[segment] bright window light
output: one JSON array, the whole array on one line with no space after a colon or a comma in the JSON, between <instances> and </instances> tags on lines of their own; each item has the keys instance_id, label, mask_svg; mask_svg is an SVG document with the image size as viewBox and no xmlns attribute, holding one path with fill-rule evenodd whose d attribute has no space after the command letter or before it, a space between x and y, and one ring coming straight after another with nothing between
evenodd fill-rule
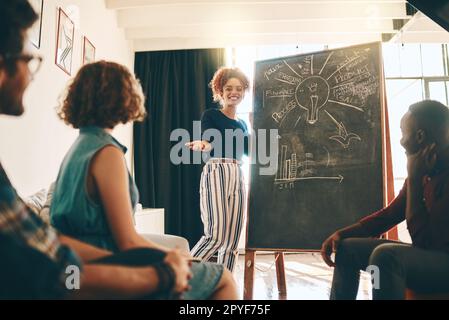
<instances>
[{"instance_id":1,"label":"bright window light","mask_svg":"<svg viewBox=\"0 0 449 320\"><path fill-rule=\"evenodd\" d=\"M400 191L407 175L406 168L406 157L403 149L399 142L401 138L400 120L407 110L410 104L425 99L434 99L448 105L449 82L447 44L383 44L382 48L386 81L387 105L388 109L394 181L396 194ZM254 77L254 61L311 52L321 51L327 48L332 48L336 46L318 45L280 45L278 46L250 46L230 48L226 50L227 65L240 68L252 81ZM238 108L237 113L238 117L245 121L250 128L249 115L252 109L252 87L242 103ZM245 156L243 168L246 184L249 180L249 160ZM242 247L245 233L243 231L239 247ZM401 237L404 242L408 240Z\"/></svg>"}]
</instances>

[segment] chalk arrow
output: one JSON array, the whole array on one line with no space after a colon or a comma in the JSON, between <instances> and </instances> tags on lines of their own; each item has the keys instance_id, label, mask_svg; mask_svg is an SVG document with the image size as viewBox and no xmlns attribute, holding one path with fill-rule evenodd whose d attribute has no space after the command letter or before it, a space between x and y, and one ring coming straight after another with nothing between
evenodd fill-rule
<instances>
[{"instance_id":1,"label":"chalk arrow","mask_svg":"<svg viewBox=\"0 0 449 320\"><path fill-rule=\"evenodd\" d=\"M279 184L297 181L302 180L335 180L339 182L340 184L344 179L345 178L341 175L339 175L335 177L305 177L290 179L279 179L275 180L275 184Z\"/></svg>"}]
</instances>

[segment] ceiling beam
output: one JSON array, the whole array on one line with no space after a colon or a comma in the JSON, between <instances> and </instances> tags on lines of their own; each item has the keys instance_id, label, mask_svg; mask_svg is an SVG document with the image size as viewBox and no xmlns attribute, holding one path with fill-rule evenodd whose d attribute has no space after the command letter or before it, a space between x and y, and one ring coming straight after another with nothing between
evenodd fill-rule
<instances>
[{"instance_id":1,"label":"ceiling beam","mask_svg":"<svg viewBox=\"0 0 449 320\"><path fill-rule=\"evenodd\" d=\"M419 11L403 28L403 30L408 32L419 31L428 31L443 32L447 32L445 29L428 17Z\"/></svg>"},{"instance_id":2,"label":"ceiling beam","mask_svg":"<svg viewBox=\"0 0 449 320\"><path fill-rule=\"evenodd\" d=\"M416 32L398 33L388 42L395 43L449 43L449 33L445 31L446 32Z\"/></svg>"},{"instance_id":3,"label":"ceiling beam","mask_svg":"<svg viewBox=\"0 0 449 320\"><path fill-rule=\"evenodd\" d=\"M420 43L418 42L427 43L449 43L449 33L443 28L435 22L421 12L417 12L401 29L389 42L400 43Z\"/></svg>"},{"instance_id":4,"label":"ceiling beam","mask_svg":"<svg viewBox=\"0 0 449 320\"><path fill-rule=\"evenodd\" d=\"M229 36L267 34L286 34L307 33L313 33L318 34L331 32L334 33L395 33L392 20L383 19L374 21L361 21L357 28L354 28L354 21L329 20L318 23L311 21L279 21L257 22L247 23L249 22L221 23L182 25L173 24L169 25L157 25L149 27L135 28L128 28L124 30L128 39L160 38L173 37L212 37L217 35L224 36Z\"/></svg>"},{"instance_id":5,"label":"ceiling beam","mask_svg":"<svg viewBox=\"0 0 449 320\"><path fill-rule=\"evenodd\" d=\"M236 5L214 4L209 4L161 6L119 10L117 14L119 27L135 28L161 24L190 24L213 23L219 21L225 23L268 21L316 20L317 24L329 19L338 20L344 20L353 19L355 29L365 21L375 21L379 19L402 19L409 18L406 14L405 5L401 3L386 3L381 5L356 2L350 5L339 3L328 5L319 5L315 3L295 4L278 3L274 4L240 4Z\"/></svg>"}]
</instances>

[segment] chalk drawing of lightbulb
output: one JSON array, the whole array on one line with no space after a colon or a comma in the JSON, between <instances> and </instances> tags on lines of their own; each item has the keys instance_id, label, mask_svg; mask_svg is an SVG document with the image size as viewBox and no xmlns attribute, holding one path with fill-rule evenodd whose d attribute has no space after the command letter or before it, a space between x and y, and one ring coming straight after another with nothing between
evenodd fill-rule
<instances>
[{"instance_id":1,"label":"chalk drawing of lightbulb","mask_svg":"<svg viewBox=\"0 0 449 320\"><path fill-rule=\"evenodd\" d=\"M298 86L295 93L296 100L299 105L302 109L307 110L307 120L309 124L315 124L319 119L319 115L320 111L326 104L329 98L330 92L330 87L328 83L325 79L320 76L311 76L302 81Z\"/></svg>"}]
</instances>

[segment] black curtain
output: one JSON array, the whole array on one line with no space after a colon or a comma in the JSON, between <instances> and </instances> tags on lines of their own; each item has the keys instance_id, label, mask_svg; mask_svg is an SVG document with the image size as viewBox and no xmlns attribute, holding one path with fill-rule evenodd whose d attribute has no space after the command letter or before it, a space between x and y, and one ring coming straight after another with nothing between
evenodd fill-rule
<instances>
[{"instance_id":1,"label":"black curtain","mask_svg":"<svg viewBox=\"0 0 449 320\"><path fill-rule=\"evenodd\" d=\"M203 232L199 206L199 183L202 165L187 164L173 165L170 160L170 149L177 142L170 142L170 134L175 129L182 128L188 130L192 137L193 121L198 121L206 108L218 107L213 103L211 91L208 85L214 73L220 66L224 65L225 53L224 49L204 49L198 50L163 51L135 53L135 74L140 80L147 99L146 104L148 115L145 121L134 125L134 158L136 182L140 192L140 201L144 207L165 208L165 233L183 236L189 240L191 247L198 241Z\"/></svg>"}]
</instances>

